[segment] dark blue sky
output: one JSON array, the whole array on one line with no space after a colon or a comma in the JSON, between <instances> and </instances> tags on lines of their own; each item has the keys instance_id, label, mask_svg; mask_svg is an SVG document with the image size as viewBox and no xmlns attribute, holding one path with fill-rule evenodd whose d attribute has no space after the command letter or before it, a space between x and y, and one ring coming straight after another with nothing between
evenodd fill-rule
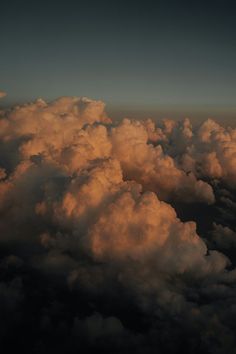
<instances>
[{"instance_id":1,"label":"dark blue sky","mask_svg":"<svg viewBox=\"0 0 236 354\"><path fill-rule=\"evenodd\" d=\"M145 111L155 110L188 112L205 109L213 113L221 112L235 114L236 76L236 10L235 1L226 0L202 1L110 1L67 1L63 2L53 1L9 1L0 5L0 41L1 45L0 66L0 88L8 93L5 103L33 100L37 97L51 99L64 95L81 95L104 100L110 108Z\"/></svg>"}]
</instances>

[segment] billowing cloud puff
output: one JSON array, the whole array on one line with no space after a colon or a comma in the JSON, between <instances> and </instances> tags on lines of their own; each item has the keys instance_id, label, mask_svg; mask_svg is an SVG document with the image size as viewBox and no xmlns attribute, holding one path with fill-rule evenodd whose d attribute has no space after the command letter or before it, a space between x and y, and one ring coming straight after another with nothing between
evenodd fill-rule
<instances>
[{"instance_id":1,"label":"billowing cloud puff","mask_svg":"<svg viewBox=\"0 0 236 354\"><path fill-rule=\"evenodd\" d=\"M40 98L36 102L14 107L13 109L7 112L5 119L1 119L1 136L3 136L4 140L9 140L21 137L26 139L35 137L38 142L47 140L48 148L55 149L59 146L66 146L72 144L80 128L85 124L91 124L95 122L101 122L106 123L111 122L104 111L104 103L100 101L93 101L86 98L66 97L62 97L48 104Z\"/></svg>"},{"instance_id":2,"label":"billowing cloud puff","mask_svg":"<svg viewBox=\"0 0 236 354\"><path fill-rule=\"evenodd\" d=\"M0 99L6 96L6 93L4 91L0 91Z\"/></svg>"},{"instance_id":3,"label":"billowing cloud puff","mask_svg":"<svg viewBox=\"0 0 236 354\"><path fill-rule=\"evenodd\" d=\"M174 210L169 204L159 201L154 193L147 192L141 195L134 196L128 192L121 195L116 202L111 204L92 229L90 234L93 253L99 258L107 257L112 259L116 258L120 259L127 258L132 258L137 261L142 261L143 259L151 257L157 253L164 253L165 247L169 247L169 253L172 247L173 254L167 261L173 260L174 255L179 256L179 254L175 254L175 249L177 246L184 250L184 243L194 249L198 250L201 255L206 255L206 247L203 241L197 236L194 223L189 222L185 224L181 223L177 218ZM159 262L162 255L157 256L157 262ZM185 257L182 252L181 256L182 262ZM191 262L187 262L187 267L190 263Z\"/></svg>"},{"instance_id":4,"label":"billowing cloud puff","mask_svg":"<svg viewBox=\"0 0 236 354\"><path fill-rule=\"evenodd\" d=\"M216 251L212 251L208 254L206 245L196 232L196 226L194 222L183 223L178 219L174 210L170 205L158 200L155 194L151 192L141 194L137 191L136 193L124 192L102 212L95 225L90 228L89 235L89 242L92 255L97 261L105 262L119 268L119 280L128 287L132 284L131 288L138 289L138 294L147 297L154 293L163 306L169 304L170 299L164 295L169 286L169 276L173 281L174 277L190 277L196 281L217 276L221 278L224 274L226 268L230 263L227 257ZM176 297L182 296L180 288L171 290L172 295Z\"/></svg>"},{"instance_id":5,"label":"billowing cloud puff","mask_svg":"<svg viewBox=\"0 0 236 354\"><path fill-rule=\"evenodd\" d=\"M126 119L117 127L112 129L112 136L113 154L121 163L125 178L130 180L134 180L142 184L145 190L151 190L157 193L160 198L166 200L174 198L184 201L189 202L195 201L200 202L205 202L210 204L214 202L214 195L211 186L204 182L195 178L194 174L187 175L183 170L178 168L173 158L163 152L161 145L154 146L148 143L148 134L144 125L137 121L131 121Z\"/></svg>"},{"instance_id":6,"label":"billowing cloud puff","mask_svg":"<svg viewBox=\"0 0 236 354\"><path fill-rule=\"evenodd\" d=\"M212 120L208 119L197 128L193 129L189 120L185 120L176 125L172 125L172 130L165 134L165 138L161 137L159 141L164 147L165 151L173 157L180 168L184 169L186 172L191 171L198 178L217 179L221 179L226 182L229 186L235 186L235 162L236 130L230 127L225 128Z\"/></svg>"},{"instance_id":7,"label":"billowing cloud puff","mask_svg":"<svg viewBox=\"0 0 236 354\"><path fill-rule=\"evenodd\" d=\"M234 214L236 209L235 178L236 129L222 127L211 119L194 128L188 118L180 122L169 120L158 122L125 119L115 124L106 115L104 102L75 97L63 97L49 103L42 100L0 111L0 288L0 337L10 347L13 334L18 345L26 330L29 335L29 348L39 353L48 352L53 347L59 353L98 349L107 352L174 353L181 352L181 343L186 343L189 352L209 353L214 341L214 351L218 353L232 352L235 346L234 325L236 318L235 285L236 225ZM59 338L56 345L53 338Z\"/></svg>"},{"instance_id":8,"label":"billowing cloud puff","mask_svg":"<svg viewBox=\"0 0 236 354\"><path fill-rule=\"evenodd\" d=\"M80 176L73 178L65 191L62 200L58 203L53 205L53 212L58 221L64 223L66 222L69 226L83 222L89 218L93 223L95 217L109 202L119 190L122 179L122 173L119 162L116 160L106 160L96 163L88 169L81 172Z\"/></svg>"},{"instance_id":9,"label":"billowing cloud puff","mask_svg":"<svg viewBox=\"0 0 236 354\"><path fill-rule=\"evenodd\" d=\"M215 224L214 222L213 227L213 229L211 234L212 238L212 240L216 246L223 250L231 250L231 251L236 249L236 232L229 228L230 227L219 225L221 224Z\"/></svg>"}]
</instances>

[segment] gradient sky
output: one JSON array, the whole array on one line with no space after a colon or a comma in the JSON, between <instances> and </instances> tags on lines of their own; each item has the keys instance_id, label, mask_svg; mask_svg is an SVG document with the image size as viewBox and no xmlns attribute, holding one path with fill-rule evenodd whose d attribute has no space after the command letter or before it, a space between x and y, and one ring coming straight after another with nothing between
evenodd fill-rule
<instances>
[{"instance_id":1,"label":"gradient sky","mask_svg":"<svg viewBox=\"0 0 236 354\"><path fill-rule=\"evenodd\" d=\"M0 66L0 88L8 93L5 103L27 101L40 97L50 100L62 95L85 96L103 100L111 107L126 110L168 111L192 112L197 110L235 114L236 76L236 6L234 0L194 1L137 1L48 1L9 1L0 5L0 41L1 45Z\"/></svg>"}]
</instances>

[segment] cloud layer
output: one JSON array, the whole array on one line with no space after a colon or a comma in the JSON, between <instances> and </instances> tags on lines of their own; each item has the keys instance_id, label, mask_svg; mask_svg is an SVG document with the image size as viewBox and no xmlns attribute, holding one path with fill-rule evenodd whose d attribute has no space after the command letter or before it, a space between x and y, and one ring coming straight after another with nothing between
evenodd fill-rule
<instances>
[{"instance_id":1,"label":"cloud layer","mask_svg":"<svg viewBox=\"0 0 236 354\"><path fill-rule=\"evenodd\" d=\"M86 98L63 97L48 103L40 99L35 102L0 111L0 247L1 257L0 300L0 338L6 347L10 347L12 338L27 351L33 348L38 353L48 353L52 351L75 353L82 349L93 352L99 349L106 352L169 353L189 352L216 353L235 352L234 322L236 318L235 266L236 234L234 217L236 180L236 129L226 128L210 119L194 128L188 119L178 122L166 120L155 123L151 120L142 121L126 119L116 124L106 115L104 103ZM23 346L21 338L24 329L28 331L30 339Z\"/></svg>"}]
</instances>

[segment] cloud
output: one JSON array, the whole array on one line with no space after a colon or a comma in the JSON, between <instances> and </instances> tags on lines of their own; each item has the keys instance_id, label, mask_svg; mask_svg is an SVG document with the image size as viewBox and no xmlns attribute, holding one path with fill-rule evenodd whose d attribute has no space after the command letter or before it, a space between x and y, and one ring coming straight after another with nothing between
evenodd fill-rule
<instances>
[{"instance_id":1,"label":"cloud","mask_svg":"<svg viewBox=\"0 0 236 354\"><path fill-rule=\"evenodd\" d=\"M235 162L236 130L230 127L225 128L211 119L208 119L200 125L200 127L193 129L189 121L185 120L181 122L172 128L172 131L165 135L166 140L169 142L165 144L165 151L173 157L180 167L184 169L186 172L190 171L194 173L197 178L220 179L228 184L228 186L235 186Z\"/></svg>"},{"instance_id":2,"label":"cloud","mask_svg":"<svg viewBox=\"0 0 236 354\"><path fill-rule=\"evenodd\" d=\"M156 192L161 199L168 200L173 198L187 202L195 201L209 203L214 203L214 196L213 191L210 185L203 181L197 180L194 174L189 175L179 168L172 157L165 153L161 145L154 146L148 143L148 133L142 123L138 121L131 121L126 119L120 124L112 130L112 138L113 154L120 162L126 179L134 180L141 184L145 190L150 190Z\"/></svg>"},{"instance_id":3,"label":"cloud","mask_svg":"<svg viewBox=\"0 0 236 354\"><path fill-rule=\"evenodd\" d=\"M194 128L188 119L178 122L167 120L156 122L125 119L115 123L106 115L104 102L81 97L62 97L49 103L41 99L1 111L0 126L0 295L3 305L0 309L7 321L0 321L1 335L9 347L12 341L19 344L25 330L29 334L28 349L43 353L53 347L59 354L69 350L73 354L81 348L115 353L144 352L176 353L182 351L183 342L192 353L214 351L220 353L231 352L235 349L234 324L236 319L235 302L235 236L236 224L234 216L236 201L235 169L236 131L209 120ZM53 338L59 338L56 344Z\"/></svg>"},{"instance_id":4,"label":"cloud","mask_svg":"<svg viewBox=\"0 0 236 354\"><path fill-rule=\"evenodd\" d=\"M3 91L0 91L0 99L5 97L6 95L7 94Z\"/></svg>"},{"instance_id":5,"label":"cloud","mask_svg":"<svg viewBox=\"0 0 236 354\"><path fill-rule=\"evenodd\" d=\"M91 341L93 341L100 337L107 337L121 335L124 329L119 319L118 319L114 317L103 318L99 313L94 313L94 314L88 317L84 320L83 321L76 318L74 322L74 326L73 331L74 331L74 335L83 334L80 332L84 332L83 335L88 336Z\"/></svg>"},{"instance_id":6,"label":"cloud","mask_svg":"<svg viewBox=\"0 0 236 354\"><path fill-rule=\"evenodd\" d=\"M215 224L214 222L213 227L213 229L211 234L212 238L212 240L216 246L217 246L222 250L235 250L236 246L236 232L229 228L230 227L219 225L221 224Z\"/></svg>"}]
</instances>

